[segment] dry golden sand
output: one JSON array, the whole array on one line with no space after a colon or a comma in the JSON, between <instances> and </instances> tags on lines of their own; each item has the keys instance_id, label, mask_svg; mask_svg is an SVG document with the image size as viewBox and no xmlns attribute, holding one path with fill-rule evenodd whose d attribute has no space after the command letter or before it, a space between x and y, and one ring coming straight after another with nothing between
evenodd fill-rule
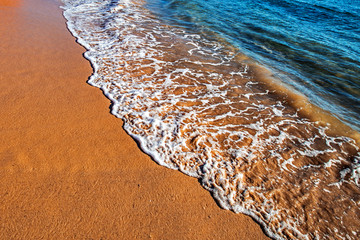
<instances>
[{"instance_id":1,"label":"dry golden sand","mask_svg":"<svg viewBox=\"0 0 360 240\"><path fill-rule=\"evenodd\" d=\"M15 7L13 6L18 6L20 2L20 0L0 0L0 6L11 6Z\"/></svg>"},{"instance_id":2,"label":"dry golden sand","mask_svg":"<svg viewBox=\"0 0 360 240\"><path fill-rule=\"evenodd\" d=\"M159 166L138 149L137 145L121 128L122 122L109 113L109 102L98 89L87 85L86 81L92 70L89 64L82 56L84 49L77 45L67 29L57 0L0 0L0 105L1 138L0 147L0 239L190 239L266 239L259 226L249 217L220 209L207 191L202 188L196 179L188 177L178 172Z\"/></svg>"}]
</instances>

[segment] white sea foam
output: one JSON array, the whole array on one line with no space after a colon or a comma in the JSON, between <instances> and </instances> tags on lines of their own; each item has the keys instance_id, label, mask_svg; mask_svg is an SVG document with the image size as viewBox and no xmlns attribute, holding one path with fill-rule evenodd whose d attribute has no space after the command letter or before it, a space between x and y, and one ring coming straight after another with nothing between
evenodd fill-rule
<instances>
[{"instance_id":1,"label":"white sea foam","mask_svg":"<svg viewBox=\"0 0 360 240\"><path fill-rule=\"evenodd\" d=\"M359 151L354 141L348 138L327 135L325 128L298 116L298 112L249 74L249 65L235 60L236 53L217 42L208 40L198 34L164 24L153 16L143 7L141 2L116 0L64 0L64 13L70 31L87 50L85 56L92 64L95 71L88 82L101 89L112 102L112 114L124 120L124 128L156 162L166 167L179 170L186 174L200 179L204 187L210 191L223 208L249 215L262 225L269 236L279 239L294 238L301 239L344 238L357 239L359 220L355 219L352 224L340 224L332 219L332 214L348 223L353 217L342 213L348 209L360 213L358 200L360 163ZM334 190L333 185L339 186Z\"/></svg>"}]
</instances>

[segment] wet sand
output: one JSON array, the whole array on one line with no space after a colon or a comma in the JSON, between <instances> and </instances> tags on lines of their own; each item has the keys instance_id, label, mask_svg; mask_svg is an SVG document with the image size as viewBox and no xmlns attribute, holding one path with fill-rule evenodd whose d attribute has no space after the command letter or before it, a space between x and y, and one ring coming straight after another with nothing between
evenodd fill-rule
<instances>
[{"instance_id":1,"label":"wet sand","mask_svg":"<svg viewBox=\"0 0 360 240\"><path fill-rule=\"evenodd\" d=\"M99 89L89 86L86 82L92 71L90 64L82 56L84 49L78 45L67 30L58 0L0 0L0 22L5 24L0 24L0 82L1 86L0 99L1 130L0 155L0 239L220 239L267 239L260 227L249 217L220 209L208 192L201 187L197 180L160 166L139 150L138 146L122 129L122 121L109 113L109 100L105 98Z\"/></svg>"}]
</instances>

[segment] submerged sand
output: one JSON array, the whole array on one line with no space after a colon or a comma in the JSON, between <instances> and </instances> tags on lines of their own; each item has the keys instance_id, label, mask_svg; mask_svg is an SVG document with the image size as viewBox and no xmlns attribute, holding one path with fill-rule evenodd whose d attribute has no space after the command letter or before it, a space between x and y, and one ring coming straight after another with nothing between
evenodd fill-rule
<instances>
[{"instance_id":1,"label":"submerged sand","mask_svg":"<svg viewBox=\"0 0 360 240\"><path fill-rule=\"evenodd\" d=\"M122 122L109 113L109 100L104 97L99 89L89 86L86 82L92 71L90 64L82 56L84 49L77 45L67 29L57 0L0 0L0 82L1 86L0 99L1 130L0 155L0 239L209 239L266 239L259 226L249 217L220 209L207 191L203 189L195 179L157 165L148 156L141 152L136 144L121 128Z\"/></svg>"}]
</instances>

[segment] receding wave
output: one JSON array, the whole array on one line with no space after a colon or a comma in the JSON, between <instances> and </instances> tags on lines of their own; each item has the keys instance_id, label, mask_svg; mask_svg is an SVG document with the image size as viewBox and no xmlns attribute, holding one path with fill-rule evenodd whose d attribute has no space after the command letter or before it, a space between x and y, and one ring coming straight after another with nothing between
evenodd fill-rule
<instances>
[{"instance_id":1,"label":"receding wave","mask_svg":"<svg viewBox=\"0 0 360 240\"><path fill-rule=\"evenodd\" d=\"M289 84L303 94L314 104L329 112L358 131L360 131L359 117L360 113L360 33L357 28L360 24L360 8L349 0L244 0L240 1L222 0L148 0L146 5L154 14L170 25L179 25L203 34L209 31L217 33L248 56L267 66L278 79Z\"/></svg>"},{"instance_id":2,"label":"receding wave","mask_svg":"<svg viewBox=\"0 0 360 240\"><path fill-rule=\"evenodd\" d=\"M87 50L85 54L95 69L88 83L100 88L112 102L112 113L123 120L125 130L138 141L142 149L161 165L174 169L199 179L205 189L210 191L223 208L249 215L259 222L270 237L281 239L358 239L360 235L360 158L359 149L355 140L329 131L330 127L312 120L289 100L289 94L276 89L275 82L265 81L258 75L262 68L221 41L210 40L181 28L164 24L146 9L143 2L130 0L64 0L64 12L70 31Z\"/></svg>"}]
</instances>

